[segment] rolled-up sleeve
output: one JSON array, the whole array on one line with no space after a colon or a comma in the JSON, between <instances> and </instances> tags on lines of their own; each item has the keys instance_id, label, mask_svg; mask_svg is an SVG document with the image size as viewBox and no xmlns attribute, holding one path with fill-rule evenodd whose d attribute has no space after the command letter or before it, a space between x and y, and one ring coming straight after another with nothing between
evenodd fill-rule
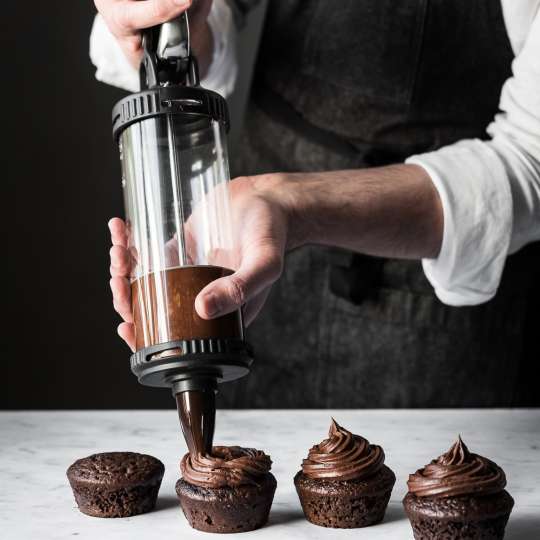
<instances>
[{"instance_id":1,"label":"rolled-up sleeve","mask_svg":"<svg viewBox=\"0 0 540 540\"><path fill-rule=\"evenodd\" d=\"M507 256L532 241L540 240L540 14L537 14L523 48L512 64L513 75L503 86L500 103L500 112L486 130L491 140L464 140L436 151L410 157L407 161L421 166L427 171L440 195L444 214L444 230L442 246L437 259L423 259L424 272L441 301L450 305L472 305L488 301L496 294Z\"/></svg>"}]
</instances>

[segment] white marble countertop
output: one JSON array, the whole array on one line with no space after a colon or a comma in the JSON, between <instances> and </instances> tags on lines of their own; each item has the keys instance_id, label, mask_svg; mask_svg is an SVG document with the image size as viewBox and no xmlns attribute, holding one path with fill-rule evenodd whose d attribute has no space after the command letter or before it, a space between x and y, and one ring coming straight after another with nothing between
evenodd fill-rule
<instances>
[{"instance_id":1,"label":"white marble countertop","mask_svg":"<svg viewBox=\"0 0 540 540\"><path fill-rule=\"evenodd\" d=\"M233 537L271 539L412 539L412 533L401 507L407 475L447 449L460 432L471 450L493 459L506 471L509 491L515 499L515 505L507 530L506 540L540 540L540 410L454 410L410 411L404 410L252 411L218 411L215 442L221 444L239 444L263 449L271 455L278 485L268 525L258 531L226 536ZM132 540L161 538L202 539L212 535L191 530L176 501L174 485L179 475L179 458L186 450L179 428L176 411L60 412L0 412L0 536L1 540L52 539ZM308 523L303 517L292 479L309 447L324 438L329 426L331 414L345 427L384 447L386 454L386 463L396 472L397 480L384 522L366 529L346 530L325 529ZM65 475L66 468L76 459L98 452L119 450L136 451L152 454L165 462L166 470L156 511L145 515L122 519L99 519L86 516L78 511Z\"/></svg>"}]
</instances>

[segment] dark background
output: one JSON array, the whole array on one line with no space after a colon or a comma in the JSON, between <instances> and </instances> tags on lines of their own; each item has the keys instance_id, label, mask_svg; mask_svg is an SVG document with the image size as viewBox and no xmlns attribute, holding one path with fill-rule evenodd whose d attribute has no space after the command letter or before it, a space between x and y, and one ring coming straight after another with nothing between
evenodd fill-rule
<instances>
[{"instance_id":1,"label":"dark background","mask_svg":"<svg viewBox=\"0 0 540 540\"><path fill-rule=\"evenodd\" d=\"M109 285L109 237L107 222L111 216L124 215L117 150L111 136L110 115L113 104L126 93L96 81L88 55L88 41L95 10L92 0L33 2L30 10L25 2L8 2L2 20L2 69L0 153L2 167L3 267L3 310L0 409L81 408L161 408L175 406L168 391L148 389L139 385L129 369L129 350L115 333L119 319L113 310ZM240 64L243 77L230 101L233 123L231 138L232 153L242 124L241 117L250 82L251 65L256 54L256 43L264 9L263 5L253 15L239 42ZM537 407L540 397L528 381L539 379L540 361L531 353L522 360L522 386L530 391L521 402ZM534 337L538 327L534 317L529 317L534 326L528 334ZM537 351L536 343L525 347L530 351Z\"/></svg>"},{"instance_id":2,"label":"dark background","mask_svg":"<svg viewBox=\"0 0 540 540\"><path fill-rule=\"evenodd\" d=\"M113 104L127 93L96 81L88 53L89 35L96 8L91 0L54 0L34 3L11 2L3 8L2 40L3 60L1 101L3 122L0 141L2 167L4 235L4 265L7 275L3 276L4 307L2 377L0 408L159 408L175 406L168 390L152 390L139 385L129 369L130 351L115 333L119 319L112 308L108 269L109 236L107 222L111 216L124 215L118 155L111 134L111 111ZM249 64L253 61L262 11L255 12L240 39L239 48L244 74L231 101L234 130L231 135L233 146L241 125L241 111L249 85Z\"/></svg>"}]
</instances>

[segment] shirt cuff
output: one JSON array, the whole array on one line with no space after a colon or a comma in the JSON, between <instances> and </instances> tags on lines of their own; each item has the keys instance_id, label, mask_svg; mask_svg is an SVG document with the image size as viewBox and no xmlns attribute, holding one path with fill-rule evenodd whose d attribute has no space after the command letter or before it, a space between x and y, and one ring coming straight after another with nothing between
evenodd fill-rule
<instances>
[{"instance_id":1,"label":"shirt cuff","mask_svg":"<svg viewBox=\"0 0 540 540\"><path fill-rule=\"evenodd\" d=\"M237 76L237 67L235 38L236 34L231 11L225 0L214 0L208 19L209 25L213 34L214 46L212 60L206 75L201 81L201 85L224 96L230 95L234 88ZM90 58L96 69L96 80L133 92L139 91L140 87L138 70L132 67L115 38L109 30L103 18L99 14L95 17L90 37Z\"/></svg>"},{"instance_id":2,"label":"shirt cuff","mask_svg":"<svg viewBox=\"0 0 540 540\"><path fill-rule=\"evenodd\" d=\"M96 69L95 78L100 81L123 89L132 92L138 91L140 87L138 71L129 63L116 39L109 30L103 18L98 13L94 20L90 36L90 58Z\"/></svg>"},{"instance_id":3,"label":"shirt cuff","mask_svg":"<svg viewBox=\"0 0 540 540\"><path fill-rule=\"evenodd\" d=\"M496 294L508 252L512 230L512 197L504 165L495 151L486 143L476 140L466 140L430 153L410 157L406 163L422 166L430 176L441 198L444 216L444 230L441 250L437 258L422 260L424 273L433 287L438 298L445 304L456 306L480 304L489 300Z\"/></svg>"},{"instance_id":4,"label":"shirt cuff","mask_svg":"<svg viewBox=\"0 0 540 540\"><path fill-rule=\"evenodd\" d=\"M212 60L206 75L201 81L201 85L226 97L233 92L237 78L238 66L236 55L236 30L234 26L232 12L225 0L214 0L208 19L208 23L212 32L214 43L213 55Z\"/></svg>"}]
</instances>

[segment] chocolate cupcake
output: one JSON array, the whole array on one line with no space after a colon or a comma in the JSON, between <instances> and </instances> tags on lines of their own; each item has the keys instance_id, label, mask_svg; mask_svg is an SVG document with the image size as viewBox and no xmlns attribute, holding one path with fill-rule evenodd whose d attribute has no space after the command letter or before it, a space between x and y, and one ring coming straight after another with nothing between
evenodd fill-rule
<instances>
[{"instance_id":1,"label":"chocolate cupcake","mask_svg":"<svg viewBox=\"0 0 540 540\"><path fill-rule=\"evenodd\" d=\"M339 425L333 418L328 438L310 449L307 459L303 459L302 470L296 474L294 481L306 519L316 525L335 528L352 528L365 527L382 521L395 481L395 474L384 464L385 454L380 446L372 445L362 437L351 433Z\"/></svg>"},{"instance_id":2,"label":"chocolate cupcake","mask_svg":"<svg viewBox=\"0 0 540 540\"><path fill-rule=\"evenodd\" d=\"M271 459L264 452L254 449L235 446L229 447L218 446L213 448L212 455L207 456L186 454L181 461L182 478L176 483L176 490L183 511L189 523L193 528L207 532L226 533L249 531L259 528L267 522L276 486L276 478L270 473Z\"/></svg>"},{"instance_id":3,"label":"chocolate cupcake","mask_svg":"<svg viewBox=\"0 0 540 540\"><path fill-rule=\"evenodd\" d=\"M164 472L164 466L162 462L152 456L129 452L111 452L92 455L78 460L68 468L67 475L80 511L88 515L96 517L127 517L147 512L154 508Z\"/></svg>"},{"instance_id":4,"label":"chocolate cupcake","mask_svg":"<svg viewBox=\"0 0 540 540\"><path fill-rule=\"evenodd\" d=\"M459 437L457 442L444 454L410 476L407 483L409 490L403 501L405 510L410 520L416 540L448 539L487 540L498 540L504 538L504 530L514 503L513 499L504 489L506 482L505 474L500 467L488 459L470 452Z\"/></svg>"}]
</instances>

